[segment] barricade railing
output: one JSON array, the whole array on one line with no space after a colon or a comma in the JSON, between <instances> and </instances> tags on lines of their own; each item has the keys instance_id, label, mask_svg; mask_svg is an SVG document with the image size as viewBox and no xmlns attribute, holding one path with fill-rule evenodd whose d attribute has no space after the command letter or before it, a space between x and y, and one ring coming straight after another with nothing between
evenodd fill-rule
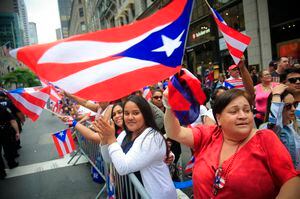
<instances>
[{"instance_id":1,"label":"barricade railing","mask_svg":"<svg viewBox=\"0 0 300 199\"><path fill-rule=\"evenodd\" d=\"M115 168L112 165L112 172L114 180L115 188L115 197L119 199L127 198L130 199L149 199L151 198L141 183L135 175L135 174L132 173L127 175L122 175L124 176L119 175Z\"/></svg>"},{"instance_id":2,"label":"barricade railing","mask_svg":"<svg viewBox=\"0 0 300 199\"><path fill-rule=\"evenodd\" d=\"M104 161L98 144L87 139L78 132L76 130L75 133L78 143L78 149L76 153L72 156L68 163L69 163L79 154L78 159L77 157L76 161L72 164L75 165L82 155L86 158L93 167L96 170L106 183L97 195L96 199L101 197L102 198L108 195L104 192L105 188L110 186L107 183L106 178L109 174L109 168L112 168L113 180L115 188L115 199L138 199L140 198L145 199L149 199L151 198L143 186L134 174L130 174L122 176L119 175L113 165L110 167ZM127 195L129 197L123 197Z\"/></svg>"}]
</instances>

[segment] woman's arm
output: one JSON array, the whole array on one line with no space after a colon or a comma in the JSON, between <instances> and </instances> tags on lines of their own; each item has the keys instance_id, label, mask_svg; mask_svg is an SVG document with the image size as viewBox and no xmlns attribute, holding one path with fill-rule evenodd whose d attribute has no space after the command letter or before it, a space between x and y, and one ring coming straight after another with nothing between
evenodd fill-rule
<instances>
[{"instance_id":1,"label":"woman's arm","mask_svg":"<svg viewBox=\"0 0 300 199\"><path fill-rule=\"evenodd\" d=\"M102 140L102 137L97 133L91 130L85 126L81 124L78 122L75 127L76 130L83 136L88 140L90 140L98 144L100 144Z\"/></svg>"},{"instance_id":2,"label":"woman's arm","mask_svg":"<svg viewBox=\"0 0 300 199\"><path fill-rule=\"evenodd\" d=\"M290 179L282 185L279 193L276 198L277 199L296 199L300 198L300 177L297 176Z\"/></svg>"},{"instance_id":3,"label":"woman's arm","mask_svg":"<svg viewBox=\"0 0 300 199\"><path fill-rule=\"evenodd\" d=\"M74 100L79 104L91 110L92 111L97 112L97 111L99 107L99 105L97 104L95 104L87 100L76 96L69 93L65 91L64 90L64 94L65 96Z\"/></svg>"}]
</instances>

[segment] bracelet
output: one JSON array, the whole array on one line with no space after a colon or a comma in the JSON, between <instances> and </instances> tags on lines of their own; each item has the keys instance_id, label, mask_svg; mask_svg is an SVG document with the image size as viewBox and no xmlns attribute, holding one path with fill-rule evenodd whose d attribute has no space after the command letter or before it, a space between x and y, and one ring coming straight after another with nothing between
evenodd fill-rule
<instances>
[{"instance_id":1,"label":"bracelet","mask_svg":"<svg viewBox=\"0 0 300 199\"><path fill-rule=\"evenodd\" d=\"M78 122L74 119L72 122L72 127L75 127L77 123Z\"/></svg>"},{"instance_id":2,"label":"bracelet","mask_svg":"<svg viewBox=\"0 0 300 199\"><path fill-rule=\"evenodd\" d=\"M280 95L278 96L282 95L278 93L271 94L274 96L275 95Z\"/></svg>"}]
</instances>

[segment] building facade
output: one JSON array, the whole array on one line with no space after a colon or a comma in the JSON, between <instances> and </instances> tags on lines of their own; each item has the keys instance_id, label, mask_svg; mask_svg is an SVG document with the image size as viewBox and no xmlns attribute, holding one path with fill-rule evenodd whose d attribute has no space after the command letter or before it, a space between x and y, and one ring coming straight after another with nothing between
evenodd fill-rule
<instances>
[{"instance_id":1,"label":"building facade","mask_svg":"<svg viewBox=\"0 0 300 199\"><path fill-rule=\"evenodd\" d=\"M37 32L36 23L32 22L29 22L29 43L30 45L37 44L38 44L38 39Z\"/></svg>"},{"instance_id":2,"label":"building facade","mask_svg":"<svg viewBox=\"0 0 300 199\"><path fill-rule=\"evenodd\" d=\"M56 39L58 40L62 39L62 35L61 28L57 28L56 31Z\"/></svg>"},{"instance_id":3,"label":"building facade","mask_svg":"<svg viewBox=\"0 0 300 199\"><path fill-rule=\"evenodd\" d=\"M300 53L299 14L294 0L287 0L283 3L266 0L211 0L210 3L213 8L217 10L229 26L251 37L252 41L246 50L244 54L246 58L248 67L260 70L267 67L269 62L280 56L291 56L292 62L298 62ZM217 65L221 71L225 72L233 62L222 35L219 31L205 0L195 0L187 39L184 63L194 73L199 66L206 68ZM86 18L86 31L93 31L125 25L144 18L152 14L168 4L171 0L86 0L83 6ZM74 30L74 34L81 33L80 29ZM78 23L78 18L73 17L73 19Z\"/></svg>"},{"instance_id":4,"label":"building facade","mask_svg":"<svg viewBox=\"0 0 300 199\"><path fill-rule=\"evenodd\" d=\"M72 0L58 0L58 5L60 17L61 27L62 37L65 38L69 37L69 23L71 10Z\"/></svg>"},{"instance_id":5,"label":"building facade","mask_svg":"<svg viewBox=\"0 0 300 199\"><path fill-rule=\"evenodd\" d=\"M20 25L22 26L23 32L23 36L24 44L25 46L30 44L29 39L29 27L27 11L26 6L24 2L24 0L18 0L18 10L20 18Z\"/></svg>"},{"instance_id":6,"label":"building facade","mask_svg":"<svg viewBox=\"0 0 300 199\"><path fill-rule=\"evenodd\" d=\"M71 8L71 14L69 24L69 36L80 34L88 32L87 26L86 13L85 5L84 1L80 0L73 0Z\"/></svg>"}]
</instances>

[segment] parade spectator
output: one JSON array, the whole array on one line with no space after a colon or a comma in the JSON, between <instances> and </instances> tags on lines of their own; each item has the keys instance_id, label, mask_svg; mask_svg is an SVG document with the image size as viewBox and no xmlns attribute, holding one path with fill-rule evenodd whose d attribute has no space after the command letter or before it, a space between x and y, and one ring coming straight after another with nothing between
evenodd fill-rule
<instances>
[{"instance_id":1,"label":"parade spectator","mask_svg":"<svg viewBox=\"0 0 300 199\"><path fill-rule=\"evenodd\" d=\"M300 180L295 170L290 156L288 152L276 135L269 130L258 130L254 128L254 123L253 114L251 110L252 99L243 91L236 89L232 89L225 92L218 97L214 105L213 110L217 125L210 126L200 125L192 129L181 127L178 120L170 109L166 98L164 98L164 103L166 107L165 120L165 126L168 136L194 149L195 151L195 161L193 173L194 198L254 198L258 199L262 198L300 198L300 193L299 188L300 184Z\"/></svg>"},{"instance_id":2,"label":"parade spectator","mask_svg":"<svg viewBox=\"0 0 300 199\"><path fill-rule=\"evenodd\" d=\"M288 68L289 66L289 61L288 57L282 56L284 57L280 57L277 61L277 69L271 73L272 79L273 77L273 82L281 82L280 79L280 75L284 73L284 70Z\"/></svg>"},{"instance_id":3,"label":"parade spectator","mask_svg":"<svg viewBox=\"0 0 300 199\"><path fill-rule=\"evenodd\" d=\"M20 135L19 132L18 126L16 121L12 115L5 107L0 104L0 179L4 179L6 176L5 167L4 162L2 156L2 148L3 148L5 155L6 160L9 168L12 169L18 166L18 162L15 161L15 156L14 152L15 152L14 146L14 142L12 142L12 136L15 136L14 140L18 140Z\"/></svg>"},{"instance_id":4,"label":"parade spectator","mask_svg":"<svg viewBox=\"0 0 300 199\"><path fill-rule=\"evenodd\" d=\"M259 76L261 83L255 86L255 123L257 128L264 122L265 116L267 109L267 103L268 97L272 90L278 83L274 82L272 82L272 78L270 72L267 70L265 70L261 72L260 71Z\"/></svg>"},{"instance_id":5,"label":"parade spectator","mask_svg":"<svg viewBox=\"0 0 300 199\"><path fill-rule=\"evenodd\" d=\"M277 68L277 62L275 61L270 61L269 63L268 70L271 75Z\"/></svg>"},{"instance_id":6,"label":"parade spectator","mask_svg":"<svg viewBox=\"0 0 300 199\"><path fill-rule=\"evenodd\" d=\"M153 105L154 104L156 106L163 112L165 111L165 109L162 103L163 91L160 89L156 89L152 91L151 101Z\"/></svg>"},{"instance_id":7,"label":"parade spectator","mask_svg":"<svg viewBox=\"0 0 300 199\"><path fill-rule=\"evenodd\" d=\"M64 90L64 95L69 98L75 101L79 104L89 109L94 112L96 112L96 118L101 116L105 115L105 112L109 109L107 108L111 108L111 106L109 106L109 102L100 102L94 103L90 101L76 96L69 93L65 91ZM109 114L106 114L106 118L110 117L109 116Z\"/></svg>"},{"instance_id":8,"label":"parade spectator","mask_svg":"<svg viewBox=\"0 0 300 199\"><path fill-rule=\"evenodd\" d=\"M215 119L213 115L213 111L212 108L209 109L204 113L203 118L203 124L206 125L215 125L216 123ZM211 108L212 106L213 107L217 97L223 93L227 90L229 90L225 87L221 86L219 88L215 89L211 96L211 102L210 100Z\"/></svg>"},{"instance_id":9,"label":"parade spectator","mask_svg":"<svg viewBox=\"0 0 300 199\"><path fill-rule=\"evenodd\" d=\"M254 67L251 71L251 78L253 82L253 84L254 86L258 84L259 82L259 80L256 69Z\"/></svg>"},{"instance_id":10,"label":"parade spectator","mask_svg":"<svg viewBox=\"0 0 300 199\"><path fill-rule=\"evenodd\" d=\"M99 144L102 142L102 137L96 132L94 132L98 130L97 129L95 125L92 126L92 128L89 128L79 122L75 121L77 120L72 120L75 118L70 118L69 116L65 116L60 118L63 121L73 126L79 133L87 139ZM114 104L111 111L107 111L107 115L109 113L111 113L110 118L113 121L115 131L115 135L116 137L119 135L123 128L123 111L122 104L121 102ZM105 117L105 120L110 119L106 117Z\"/></svg>"},{"instance_id":11,"label":"parade spectator","mask_svg":"<svg viewBox=\"0 0 300 199\"><path fill-rule=\"evenodd\" d=\"M272 129L278 136L282 142L286 147L290 153L296 170L300 171L300 133L299 128L295 120L295 111L298 104L295 100L292 94L287 90L288 86L281 84L272 89L272 93L269 97L269 108L267 112L266 122L268 122L267 128Z\"/></svg>"},{"instance_id":12,"label":"parade spectator","mask_svg":"<svg viewBox=\"0 0 300 199\"><path fill-rule=\"evenodd\" d=\"M114 135L114 130L108 130L113 126L101 119L97 122L98 126L96 126L100 129L99 134L103 136L107 144L101 147L101 151L105 160L108 161L112 161L117 171L120 175L124 175L135 172L136 175L152 198L168 198L172 199L177 197L176 191L174 186L167 166L164 161L166 154L168 158L166 143L156 124L150 107L147 101L143 98L139 96L130 96L124 104L124 130L116 139Z\"/></svg>"}]
</instances>

